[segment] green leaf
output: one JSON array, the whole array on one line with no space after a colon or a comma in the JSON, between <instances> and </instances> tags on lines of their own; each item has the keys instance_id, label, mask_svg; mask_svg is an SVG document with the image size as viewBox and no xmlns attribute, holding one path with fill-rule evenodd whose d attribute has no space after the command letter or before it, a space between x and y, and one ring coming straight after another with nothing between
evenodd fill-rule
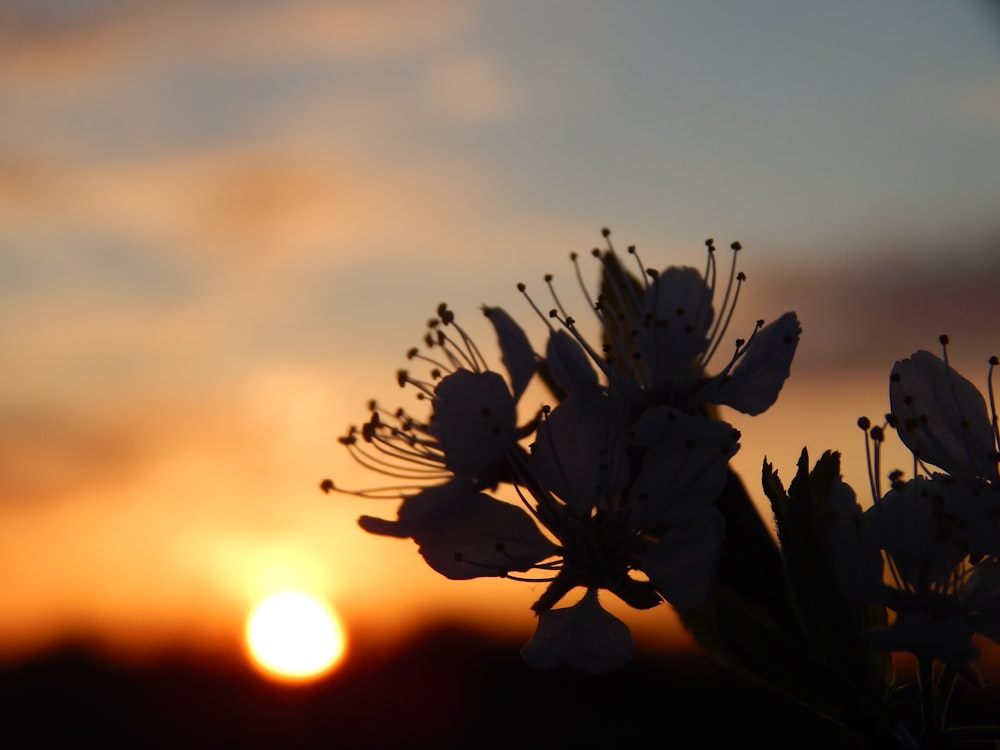
<instances>
[{"instance_id":1,"label":"green leaf","mask_svg":"<svg viewBox=\"0 0 1000 750\"><path fill-rule=\"evenodd\" d=\"M840 478L840 457L838 452L826 451L810 472L808 452L803 448L795 476L786 492L772 466L765 461L762 472L763 488L771 503L785 564L786 585L816 676L805 683L802 699L810 703L826 702L824 711L852 726L867 724L882 716L894 681L891 654L868 647L864 634L867 629L887 624L887 614L885 608L854 604L845 596L836 579L830 530L831 511L829 502L831 491L849 491Z\"/></svg>"}]
</instances>

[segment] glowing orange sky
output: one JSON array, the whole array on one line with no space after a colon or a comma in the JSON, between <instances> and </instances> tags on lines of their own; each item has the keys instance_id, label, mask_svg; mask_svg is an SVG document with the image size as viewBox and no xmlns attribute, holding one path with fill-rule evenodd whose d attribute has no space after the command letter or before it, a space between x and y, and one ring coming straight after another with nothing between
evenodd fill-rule
<instances>
[{"instance_id":1,"label":"glowing orange sky","mask_svg":"<svg viewBox=\"0 0 1000 750\"><path fill-rule=\"evenodd\" d=\"M703 264L703 238L743 241L742 266L750 277L734 326L797 309L805 331L791 380L774 410L756 419L732 417L744 438L736 463L754 493L764 455L790 480L801 448L842 450L847 477L867 501L857 417L885 412L885 377L892 362L951 333L956 364L977 383L999 344L995 202L1000 153L995 40L972 11L898 9L866 20L831 12L818 22L792 12L776 15L798 35L757 16L721 19L693 10L611 11L597 3L504 11L492 4L379 2L79 3L76 11L27 0L0 9L0 293L3 386L0 406L0 654L75 634L139 649L237 638L249 604L275 587L306 587L326 594L352 627L393 632L423 618L447 614L530 633L536 588L507 581L446 582L424 567L411 543L368 537L354 523L359 514L394 510L318 491L322 477L362 488L379 480L358 473L336 441L348 424L365 420L365 401L404 402L393 375L439 301L447 300L462 320L480 322L479 304L503 305L535 335L542 333L514 286L555 272L565 301L581 305L567 256L600 243L599 227L610 223L618 246L637 243L647 265ZM675 621L665 610L628 615L644 639ZM939 29L941 41L912 58L911 34L923 27ZM684 62L701 58L700 34L715 39L716 68ZM837 38L853 41L837 77L829 63ZM869 112L870 129L846 115ZM478 327L487 352L493 335Z\"/></svg>"}]
</instances>

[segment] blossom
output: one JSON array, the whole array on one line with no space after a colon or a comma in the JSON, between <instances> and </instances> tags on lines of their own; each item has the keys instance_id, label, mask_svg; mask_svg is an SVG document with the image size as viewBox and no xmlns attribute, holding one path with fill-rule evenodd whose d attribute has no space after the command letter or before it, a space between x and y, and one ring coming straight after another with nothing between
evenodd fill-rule
<instances>
[{"instance_id":1,"label":"blossom","mask_svg":"<svg viewBox=\"0 0 1000 750\"><path fill-rule=\"evenodd\" d=\"M509 458L522 450L517 443L526 429L516 425L516 405L534 371L534 355L523 331L501 308L483 308L497 334L509 382L489 367L470 337L455 322L453 313L442 304L425 340L428 349L443 352L443 363L411 348L409 359L423 358L432 364L433 385L415 378L405 369L398 374L399 385L416 387L422 399L431 401L431 419L422 422L400 409L388 418L372 403L372 418L360 429L352 427L341 441L361 464L385 474L411 481L415 484L353 494L401 499L396 520L363 515L358 522L369 533L415 540L427 564L450 579L505 575L510 571L526 571L553 553L554 547L523 509L482 492L507 479ZM457 343L442 330L450 325L458 331ZM326 479L322 489L345 491Z\"/></svg>"},{"instance_id":2,"label":"blossom","mask_svg":"<svg viewBox=\"0 0 1000 750\"><path fill-rule=\"evenodd\" d=\"M536 667L567 663L594 673L622 666L632 653L628 627L604 609L597 594L607 591L633 608L646 609L667 602L684 610L702 605L714 583L727 524L715 502L730 481L729 461L739 448L739 432L710 413L709 404L725 404L754 415L772 404L788 374L801 329L793 312L766 326L760 320L748 340L737 339L731 361L714 376L704 372L731 319L743 276L732 270L718 318L712 305L717 277L712 243L705 276L688 267L645 272L640 283L624 273L609 243L608 253L600 254L605 291L592 305L603 326L603 355L590 346L558 303L543 356L537 354L520 326L500 307L484 307L496 335L503 367L494 370L445 304L430 323L424 350L412 349L408 356L432 367L428 381L401 370L397 381L430 407L430 417L422 420L401 409L391 414L372 403L370 420L361 428L352 427L341 441L361 464L404 483L354 494L400 500L394 519L363 514L358 523L371 534L412 539L428 565L451 580L489 576L548 584L532 606L539 623L523 654ZM556 404L544 404L529 420L519 421L519 404L536 374L547 385ZM564 599L581 590L577 603L563 605ZM326 480L322 489L345 491Z\"/></svg>"},{"instance_id":3,"label":"blossom","mask_svg":"<svg viewBox=\"0 0 1000 750\"><path fill-rule=\"evenodd\" d=\"M988 413L984 397L973 384L954 370L947 361L925 350L919 350L909 357L895 363L890 374L890 409L897 423L899 437L918 461L933 464L953 476L998 482L996 415ZM992 360L989 372L997 363Z\"/></svg>"},{"instance_id":4,"label":"blossom","mask_svg":"<svg viewBox=\"0 0 1000 750\"><path fill-rule=\"evenodd\" d=\"M657 594L683 608L701 604L713 579L725 523L714 502L726 484L728 461L737 451L739 433L725 422L681 413L667 406L647 411L638 422L628 427L614 418L613 412L598 413L590 403L569 396L540 424L531 455L533 474L542 481L528 487L539 505L538 517L562 544L563 567L560 575L535 606L541 612L561 593L575 586L606 588L628 601L633 587L630 571L642 571Z\"/></svg>"},{"instance_id":5,"label":"blossom","mask_svg":"<svg viewBox=\"0 0 1000 750\"><path fill-rule=\"evenodd\" d=\"M556 307L547 316L558 321L562 327L549 326L550 335L545 356L555 380L569 393L586 394L601 389L627 401L633 409L666 404L690 411L706 404L729 406L749 416L761 413L774 403L788 374L802 330L795 312L787 312L768 324L759 319L748 337L734 339L735 348L724 368L709 376L708 365L724 340L746 275L735 270L740 243L732 243L733 261L718 312L714 304L719 282L714 241L706 240L708 261L704 273L688 266L672 266L659 271L643 267L633 246L627 252L638 261L640 273L638 279L627 273L608 238L607 250L591 252L601 263L602 279L600 294L591 295L581 281L581 288L600 325L602 344L596 347L584 337L575 319L567 313L553 291ZM576 253L570 255L580 279ZM599 385L595 366L607 384ZM545 279L552 286L551 275ZM606 240L611 232L604 230Z\"/></svg>"},{"instance_id":6,"label":"blossom","mask_svg":"<svg viewBox=\"0 0 1000 750\"><path fill-rule=\"evenodd\" d=\"M726 484L728 462L738 449L738 432L722 421L684 414L668 406L648 410L636 423L625 423L611 407L600 411L592 400L569 396L540 423L531 453L529 491L537 502L537 517L560 543L558 574L532 607L539 617L536 632L525 651L538 664L558 657L594 672L615 654L625 653L621 639L596 664L589 661L593 641L562 633L570 622L594 622L595 637L610 638L618 631L597 600L596 591L607 590L635 608L645 609L667 601L676 607L689 608L703 604L713 582L726 524L714 502ZM584 599L568 608L553 609L571 590L584 588ZM567 653L573 645L580 651Z\"/></svg>"},{"instance_id":7,"label":"blossom","mask_svg":"<svg viewBox=\"0 0 1000 750\"><path fill-rule=\"evenodd\" d=\"M931 465L942 469L951 483L957 485L949 491L958 497L964 522L963 535L971 555L1000 555L1000 473L998 469L1000 438L992 381L993 372L1000 362L997 357L990 357L986 390L989 403L974 385L952 368L947 358L948 338L942 335L943 358L922 350L894 364L890 378L891 417L901 440L913 454L915 466Z\"/></svg>"},{"instance_id":8,"label":"blossom","mask_svg":"<svg viewBox=\"0 0 1000 750\"><path fill-rule=\"evenodd\" d=\"M919 477L898 483L863 513L842 505L838 509L847 525L836 525L836 558L841 581L846 593L859 603L884 605L896 613L896 621L887 627L868 632L871 645L884 650L911 652L920 657L938 659L960 668L979 653L972 640L976 631L1000 641L1000 582L997 558L974 561L963 542L961 504L956 502L955 485L938 477Z\"/></svg>"},{"instance_id":9,"label":"blossom","mask_svg":"<svg viewBox=\"0 0 1000 750\"><path fill-rule=\"evenodd\" d=\"M988 387L990 410L980 392L949 365L945 348L945 359L923 350L895 363L890 374L890 413L887 419L914 457L913 477L905 481L901 471L891 473L892 487L882 496L876 468L872 470L873 504L865 512L841 495L837 509L840 522L835 527L839 576L847 593L860 601L885 605L897 614L893 625L870 633L871 644L885 650L907 651L962 668L979 653L972 639L977 632L1000 643L1000 487L997 482L997 422L992 387ZM876 466L884 429L863 419L858 423L875 438L875 460L869 455L870 466ZM997 360L991 358L990 379Z\"/></svg>"}]
</instances>

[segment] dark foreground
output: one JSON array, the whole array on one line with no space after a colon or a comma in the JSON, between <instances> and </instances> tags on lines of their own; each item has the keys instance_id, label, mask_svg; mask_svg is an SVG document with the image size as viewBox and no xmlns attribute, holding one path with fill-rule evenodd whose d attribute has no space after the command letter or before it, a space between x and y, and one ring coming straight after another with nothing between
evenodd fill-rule
<instances>
[{"instance_id":1,"label":"dark foreground","mask_svg":"<svg viewBox=\"0 0 1000 750\"><path fill-rule=\"evenodd\" d=\"M425 633L395 653L357 653L329 678L309 685L284 686L263 680L242 662L165 660L138 668L116 665L80 648L65 648L27 662L3 665L0 673L0 746L6 748L51 747L201 748L362 749L402 748L469 749L676 747L761 746L766 747L855 748L834 725L763 687L749 683L712 662L696 656L638 655L635 664L620 672L595 678L570 671L533 672L519 661L517 643L498 642L458 628L442 628Z\"/></svg>"}]
</instances>

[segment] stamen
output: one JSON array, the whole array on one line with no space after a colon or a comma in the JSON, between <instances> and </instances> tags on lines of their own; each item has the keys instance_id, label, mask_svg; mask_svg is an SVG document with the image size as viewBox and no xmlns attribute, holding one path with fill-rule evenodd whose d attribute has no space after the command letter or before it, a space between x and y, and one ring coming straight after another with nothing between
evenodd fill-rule
<instances>
[{"instance_id":1,"label":"stamen","mask_svg":"<svg viewBox=\"0 0 1000 750\"><path fill-rule=\"evenodd\" d=\"M863 416L857 419L858 426L862 431L864 435L864 448L866 459L867 472L870 488L874 503L878 503L881 498L881 494L879 490L879 482L873 467L873 455L872 446L869 434L871 423L867 417Z\"/></svg>"},{"instance_id":2,"label":"stamen","mask_svg":"<svg viewBox=\"0 0 1000 750\"><path fill-rule=\"evenodd\" d=\"M438 306L438 314L444 324L452 327L459 332L464 349L442 333L440 338L449 342L458 350L470 370L477 372L489 370L488 364L472 338L455 320L454 313L449 310L444 302Z\"/></svg>"},{"instance_id":3,"label":"stamen","mask_svg":"<svg viewBox=\"0 0 1000 750\"><path fill-rule=\"evenodd\" d=\"M748 339L737 338L735 341L735 351L728 363L720 372L716 377L720 379L726 377L739 360L744 356L749 346L753 339L762 328L764 324L764 320L760 319L755 322L755 326Z\"/></svg>"},{"instance_id":4,"label":"stamen","mask_svg":"<svg viewBox=\"0 0 1000 750\"><path fill-rule=\"evenodd\" d=\"M555 580L555 576L535 577L530 577L512 573L508 570L492 564L484 563L470 559L456 550L453 555L454 561L493 571L500 578L508 579L522 582L535 583L550 582ZM558 567L554 567L550 564L536 564L531 566L531 569L546 570L558 570ZM514 559L509 555L507 555L502 542L497 542L495 549L509 558Z\"/></svg>"},{"instance_id":5,"label":"stamen","mask_svg":"<svg viewBox=\"0 0 1000 750\"><path fill-rule=\"evenodd\" d=\"M442 377L442 372L446 372L451 373L454 369L421 352L415 346L408 351L406 356L407 360L420 360L432 366L430 373L432 380L437 381ZM416 381L407 381L406 382L412 382L416 385ZM401 387L405 382L400 382Z\"/></svg>"},{"instance_id":6,"label":"stamen","mask_svg":"<svg viewBox=\"0 0 1000 750\"><path fill-rule=\"evenodd\" d=\"M367 469L390 477L426 482L433 480L446 480L451 474L444 469L443 458L434 459L430 454L408 453L387 442L386 438L374 437L366 442L381 456L372 454L364 450L355 442L345 445L349 454L358 464ZM413 464L413 468L401 467L397 461Z\"/></svg>"},{"instance_id":7,"label":"stamen","mask_svg":"<svg viewBox=\"0 0 1000 750\"><path fill-rule=\"evenodd\" d=\"M644 288L648 288L647 278L655 280L657 277L657 273L655 270L646 268L639 257L635 246L633 244L627 248L627 253L635 258L639 269L639 277L642 281Z\"/></svg>"},{"instance_id":8,"label":"stamen","mask_svg":"<svg viewBox=\"0 0 1000 750\"><path fill-rule=\"evenodd\" d=\"M596 352L589 343L576 328L575 321L572 317L560 317L559 312L554 309L549 311L549 317L558 321L573 337L581 346L587 354L610 382L614 379L614 374L613 369L609 367L607 359Z\"/></svg>"},{"instance_id":9,"label":"stamen","mask_svg":"<svg viewBox=\"0 0 1000 750\"><path fill-rule=\"evenodd\" d=\"M546 325L550 332L554 330L546 315L542 313L539 307L535 303L526 290L526 284L518 282L517 287L518 291L523 295L537 315Z\"/></svg>"},{"instance_id":10,"label":"stamen","mask_svg":"<svg viewBox=\"0 0 1000 750\"><path fill-rule=\"evenodd\" d=\"M578 254L575 252L571 252L570 257L579 286L591 310L596 310L596 306L588 291L587 286L583 278L578 259ZM597 316L600 321L601 317L599 314Z\"/></svg>"},{"instance_id":11,"label":"stamen","mask_svg":"<svg viewBox=\"0 0 1000 750\"><path fill-rule=\"evenodd\" d=\"M707 258L705 270L703 276L710 290L710 296L714 299L717 278L716 249L714 243L714 239L710 238L705 240Z\"/></svg>"},{"instance_id":12,"label":"stamen","mask_svg":"<svg viewBox=\"0 0 1000 750\"><path fill-rule=\"evenodd\" d=\"M875 490L878 498L882 498L881 485L881 449L884 438L884 426L873 426L870 431L873 445L873 452L874 464L873 473L875 481Z\"/></svg>"},{"instance_id":13,"label":"stamen","mask_svg":"<svg viewBox=\"0 0 1000 750\"><path fill-rule=\"evenodd\" d=\"M544 281L548 287L550 294L559 311L564 317L568 317L568 316L555 290L553 283L553 274L546 274L544 277Z\"/></svg>"},{"instance_id":14,"label":"stamen","mask_svg":"<svg viewBox=\"0 0 1000 750\"><path fill-rule=\"evenodd\" d=\"M734 242L731 246L733 251L729 277L721 306L715 320L715 324L709 335L710 344L705 353L699 360L698 369L703 370L714 355L731 321L736 308L740 290L747 276L741 271L737 273L737 254L741 247L740 243ZM714 298L714 278L711 288ZM732 300L730 304L730 296L732 296Z\"/></svg>"},{"instance_id":15,"label":"stamen","mask_svg":"<svg viewBox=\"0 0 1000 750\"><path fill-rule=\"evenodd\" d=\"M397 370L397 382L401 388L407 385L411 385L418 389L423 394L432 399L434 398L434 391L433 386L429 384L411 377L408 371L404 369Z\"/></svg>"},{"instance_id":16,"label":"stamen","mask_svg":"<svg viewBox=\"0 0 1000 750\"><path fill-rule=\"evenodd\" d=\"M987 390L990 407L991 421L993 427L995 447L1000 451L1000 427L998 427L998 419L993 384L993 374L995 369L1000 363L1000 359L996 356L991 356L989 360L989 366L987 380L988 388ZM996 459L1000 461L1000 456Z\"/></svg>"},{"instance_id":17,"label":"stamen","mask_svg":"<svg viewBox=\"0 0 1000 750\"><path fill-rule=\"evenodd\" d=\"M349 490L338 486L328 478L321 481L319 486L323 492L328 494L332 492L365 499L386 500L398 500L419 489L411 486L390 486L360 490Z\"/></svg>"}]
</instances>

